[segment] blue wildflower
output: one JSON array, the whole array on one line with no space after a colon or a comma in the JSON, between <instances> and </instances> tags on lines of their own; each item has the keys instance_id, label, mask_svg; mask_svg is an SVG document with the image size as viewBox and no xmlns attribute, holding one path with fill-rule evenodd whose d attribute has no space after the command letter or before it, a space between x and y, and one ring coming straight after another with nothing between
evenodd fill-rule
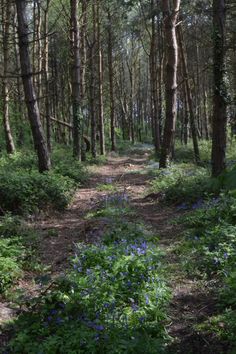
<instances>
[{"instance_id":1,"label":"blue wildflower","mask_svg":"<svg viewBox=\"0 0 236 354\"><path fill-rule=\"evenodd\" d=\"M50 313L53 315L57 314L57 310L56 309L52 309L51 311L50 309Z\"/></svg>"},{"instance_id":2,"label":"blue wildflower","mask_svg":"<svg viewBox=\"0 0 236 354\"><path fill-rule=\"evenodd\" d=\"M183 203L177 206L178 211L179 210L187 210L189 208L187 204L185 203Z\"/></svg>"},{"instance_id":3,"label":"blue wildflower","mask_svg":"<svg viewBox=\"0 0 236 354\"><path fill-rule=\"evenodd\" d=\"M227 252L224 253L224 258L227 259L228 259L229 256Z\"/></svg>"},{"instance_id":4,"label":"blue wildflower","mask_svg":"<svg viewBox=\"0 0 236 354\"><path fill-rule=\"evenodd\" d=\"M56 318L56 322L58 325L64 322L62 318L58 317Z\"/></svg>"},{"instance_id":5,"label":"blue wildflower","mask_svg":"<svg viewBox=\"0 0 236 354\"><path fill-rule=\"evenodd\" d=\"M145 321L145 317L143 316L139 318L139 322L142 323L146 322Z\"/></svg>"},{"instance_id":6,"label":"blue wildflower","mask_svg":"<svg viewBox=\"0 0 236 354\"><path fill-rule=\"evenodd\" d=\"M133 311L134 312L138 311L139 308L137 304L133 303L132 304L131 306Z\"/></svg>"}]
</instances>

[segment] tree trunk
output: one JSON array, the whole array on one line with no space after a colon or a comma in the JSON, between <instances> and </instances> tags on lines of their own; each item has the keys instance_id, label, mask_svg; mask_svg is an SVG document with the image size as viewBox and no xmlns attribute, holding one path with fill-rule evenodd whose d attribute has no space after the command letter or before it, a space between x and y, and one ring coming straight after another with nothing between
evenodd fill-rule
<instances>
[{"instance_id":1,"label":"tree trunk","mask_svg":"<svg viewBox=\"0 0 236 354\"><path fill-rule=\"evenodd\" d=\"M215 177L221 174L221 173L226 167L225 159L226 153L226 130L227 116L226 111L227 109L226 96L227 98L226 87L224 80L225 68L225 31L226 9L225 0L213 0L213 8L214 52L213 58L214 76L214 90L213 103L212 146L212 175Z\"/></svg>"},{"instance_id":2,"label":"tree trunk","mask_svg":"<svg viewBox=\"0 0 236 354\"><path fill-rule=\"evenodd\" d=\"M169 4L169 0L164 0L162 1L164 20L165 37L166 47L166 58L167 62L166 67L166 117L164 131L163 142L161 151L160 164L160 168L166 168L167 166L168 160L171 154L171 150L175 132L176 118L177 87L177 76L178 54L178 50L176 34L176 25L180 7L180 0L174 0L173 10L171 11Z\"/></svg>"},{"instance_id":3,"label":"tree trunk","mask_svg":"<svg viewBox=\"0 0 236 354\"><path fill-rule=\"evenodd\" d=\"M73 156L81 160L81 119L80 92L80 53L79 36L78 13L78 0L71 0L71 41L72 63L71 71L72 77L72 98L73 120Z\"/></svg>"},{"instance_id":4,"label":"tree trunk","mask_svg":"<svg viewBox=\"0 0 236 354\"><path fill-rule=\"evenodd\" d=\"M34 87L33 83L31 61L30 63L29 44L29 34L28 32L29 28L27 20L26 0L17 0L16 2L18 22L19 50L20 54L21 70L25 97L28 113L30 123L35 147L38 157L38 166L40 172L48 171L51 166L50 158L47 147L42 126L40 119L40 115Z\"/></svg>"},{"instance_id":5,"label":"tree trunk","mask_svg":"<svg viewBox=\"0 0 236 354\"><path fill-rule=\"evenodd\" d=\"M152 19L152 23L151 28L152 28L151 35L150 61L150 79L152 98L152 106L151 108L154 133L153 132L155 151L156 155L159 153L161 144L160 143L160 129L158 111L158 89L157 78L158 74L157 63L157 38L156 21L156 17L154 13L154 0L151 0Z\"/></svg>"},{"instance_id":6,"label":"tree trunk","mask_svg":"<svg viewBox=\"0 0 236 354\"><path fill-rule=\"evenodd\" d=\"M86 42L87 20L87 0L82 0L82 5L81 3L82 11L81 19L80 36L80 48L81 58L80 62L81 62L80 76L80 80L81 108L83 117L81 129L81 134L83 137L84 133L84 128L85 121L84 123L85 111L85 102L86 80L86 61L87 57L86 46ZM81 154L81 159L82 161L86 161L86 151L84 143L82 141Z\"/></svg>"},{"instance_id":7,"label":"tree trunk","mask_svg":"<svg viewBox=\"0 0 236 354\"><path fill-rule=\"evenodd\" d=\"M44 16L44 36L45 36L44 40L43 71L44 75L45 93L45 108L46 126L47 142L47 146L50 153L52 148L51 143L51 130L50 109L50 104L49 97L50 93L49 86L49 48L48 27L48 14L49 10L50 0L47 0Z\"/></svg>"},{"instance_id":8,"label":"tree trunk","mask_svg":"<svg viewBox=\"0 0 236 354\"><path fill-rule=\"evenodd\" d=\"M97 24L97 36L98 58L98 100L99 122L99 127L100 149L100 153L101 155L105 155L105 142L104 121L104 117L103 96L103 60L101 44L101 40L100 11L100 0L97 0L97 14L96 18Z\"/></svg>"},{"instance_id":9,"label":"tree trunk","mask_svg":"<svg viewBox=\"0 0 236 354\"><path fill-rule=\"evenodd\" d=\"M3 26L3 80L2 84L3 106L3 123L5 135L6 143L6 150L8 154L12 154L15 152L15 148L13 138L11 131L9 116L9 84L7 76L8 75L9 57L9 38L10 24L12 11L12 6L7 0L4 4L2 11L3 11L2 22Z\"/></svg>"},{"instance_id":10,"label":"tree trunk","mask_svg":"<svg viewBox=\"0 0 236 354\"><path fill-rule=\"evenodd\" d=\"M179 46L181 55L183 72L186 88L186 94L188 103L190 118L190 123L193 142L194 151L194 155L196 163L200 163L200 154L198 144L197 131L195 121L193 105L192 95L189 82L189 76L187 64L187 59L183 43L183 38L181 25L180 24L177 28L178 37L179 41Z\"/></svg>"},{"instance_id":11,"label":"tree trunk","mask_svg":"<svg viewBox=\"0 0 236 354\"><path fill-rule=\"evenodd\" d=\"M109 76L110 104L110 112L111 132L111 151L115 151L116 150L115 141L115 114L114 89L113 77L114 77L113 63L112 42L112 20L110 12L109 8L107 13L108 17L108 60L109 72Z\"/></svg>"}]
</instances>

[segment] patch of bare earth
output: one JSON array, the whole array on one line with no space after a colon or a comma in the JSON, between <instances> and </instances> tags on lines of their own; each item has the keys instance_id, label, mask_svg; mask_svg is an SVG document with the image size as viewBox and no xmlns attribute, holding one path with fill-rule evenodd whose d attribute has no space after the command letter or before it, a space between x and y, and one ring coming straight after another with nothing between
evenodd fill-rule
<instances>
[{"instance_id":1,"label":"patch of bare earth","mask_svg":"<svg viewBox=\"0 0 236 354\"><path fill-rule=\"evenodd\" d=\"M220 354L224 353L223 349L219 344L214 342L214 338L204 338L194 330L194 326L200 321L215 313L215 302L212 294L203 287L199 287L198 283L185 278L182 274L180 266L178 270L179 256L169 252L170 247L173 249L175 243L179 242L182 227L170 222L180 213L174 208L163 207L158 201L158 195L152 194L147 195L150 177L142 173L147 163L147 157L133 156L131 157L110 157L104 166L95 166L90 168L92 174L85 187L77 191L69 208L64 213L53 213L48 217L38 221L33 225L41 236L39 247L39 253L42 263L50 267L51 276L54 277L64 272L70 265L69 259L74 254L76 242L82 242L92 243L102 236L107 223L106 219L99 221L95 219L86 219L85 216L90 212L96 210L109 192L102 192L97 189L98 185L110 181L117 186L118 190L123 190L128 194L139 221L143 221L152 227L154 231L160 238L160 245L167 252L166 263L175 267L177 276L170 275L173 298L170 307L170 318L169 333L175 340L170 349L170 353L197 354L211 353ZM14 316L7 304L0 308L0 321L4 321ZM27 282L23 280L25 289L34 292L32 288L33 280Z\"/></svg>"}]
</instances>

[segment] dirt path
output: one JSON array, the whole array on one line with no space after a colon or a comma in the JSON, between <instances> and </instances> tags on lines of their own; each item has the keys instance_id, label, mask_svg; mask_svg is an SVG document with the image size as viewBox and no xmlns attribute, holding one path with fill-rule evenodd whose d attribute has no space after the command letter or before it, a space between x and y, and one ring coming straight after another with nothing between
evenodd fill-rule
<instances>
[{"instance_id":1,"label":"dirt path","mask_svg":"<svg viewBox=\"0 0 236 354\"><path fill-rule=\"evenodd\" d=\"M170 250L179 239L182 228L169 222L180 213L174 208L163 208L152 194L147 197L150 178L147 174L141 174L148 162L146 157L123 157L109 158L105 165L90 167L91 176L86 186L75 193L74 200L70 207L63 213L52 214L49 218L37 222L34 226L40 233L42 237L39 250L42 263L50 267L52 277L64 272L69 265L69 257L73 255L75 243L80 241L91 242L102 236L104 225L93 220L85 219L86 214L97 209L102 199L106 196L108 192L100 191L98 186L107 182L112 182L120 190L124 190L129 196L131 205L136 212L137 218L152 226L153 230L160 236L160 243L167 253L166 261L170 269L170 285L173 290L173 298L170 308L171 323L169 327L169 334L176 339L171 352L187 354L196 353L223 353L216 350L208 340L199 336L193 328L198 321L206 318L214 312L214 299L212 300L204 285L200 288L199 283L184 278L179 263L178 257ZM2 312L7 317L7 306ZM27 282L21 286L28 288ZM38 291L33 288L30 292Z\"/></svg>"}]
</instances>

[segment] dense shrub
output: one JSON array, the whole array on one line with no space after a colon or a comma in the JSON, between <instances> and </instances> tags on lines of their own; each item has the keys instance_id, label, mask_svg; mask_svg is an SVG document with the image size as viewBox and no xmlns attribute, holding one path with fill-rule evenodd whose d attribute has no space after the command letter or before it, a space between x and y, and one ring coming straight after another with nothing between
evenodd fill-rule
<instances>
[{"instance_id":1,"label":"dense shrub","mask_svg":"<svg viewBox=\"0 0 236 354\"><path fill-rule=\"evenodd\" d=\"M34 153L27 151L18 152L12 156L4 155L0 158L0 211L2 214L8 212L26 214L40 210L44 210L51 208L58 210L64 209L68 204L75 187L77 187L86 180L87 172L83 165L71 156L71 150L55 148L52 156L53 168L51 173L39 174L37 170L37 161Z\"/></svg>"},{"instance_id":2,"label":"dense shrub","mask_svg":"<svg viewBox=\"0 0 236 354\"><path fill-rule=\"evenodd\" d=\"M74 186L73 181L68 178L53 173L43 174L39 174L37 171L27 172L20 171L0 172L0 205L3 212L24 213L34 212L38 210L44 210L50 207L60 210L64 209L67 205L70 199L72 190Z\"/></svg>"},{"instance_id":3,"label":"dense shrub","mask_svg":"<svg viewBox=\"0 0 236 354\"><path fill-rule=\"evenodd\" d=\"M14 281L18 279L22 274L22 263L26 253L25 249L21 243L20 239L14 238L9 239L0 239L0 294L4 293L9 287L13 285Z\"/></svg>"},{"instance_id":4,"label":"dense shrub","mask_svg":"<svg viewBox=\"0 0 236 354\"><path fill-rule=\"evenodd\" d=\"M30 265L31 271L37 264L37 258L34 251L36 235L32 229L28 228L25 223L17 216L13 216L9 214L4 215L6 216L0 218L0 293L6 295L6 291L9 291L8 295L10 294L11 290L9 290L14 284L23 274L24 270L28 269Z\"/></svg>"},{"instance_id":5,"label":"dense shrub","mask_svg":"<svg viewBox=\"0 0 236 354\"><path fill-rule=\"evenodd\" d=\"M170 166L168 169L159 170L155 170L155 177L151 183L151 191L157 193L161 193L165 201L169 203L174 203L176 204L185 203L188 205L194 202L200 198L207 196L210 193L216 193L219 189L219 183L211 179L208 170L202 167L198 167L194 165L188 164L179 164Z\"/></svg>"}]
</instances>

